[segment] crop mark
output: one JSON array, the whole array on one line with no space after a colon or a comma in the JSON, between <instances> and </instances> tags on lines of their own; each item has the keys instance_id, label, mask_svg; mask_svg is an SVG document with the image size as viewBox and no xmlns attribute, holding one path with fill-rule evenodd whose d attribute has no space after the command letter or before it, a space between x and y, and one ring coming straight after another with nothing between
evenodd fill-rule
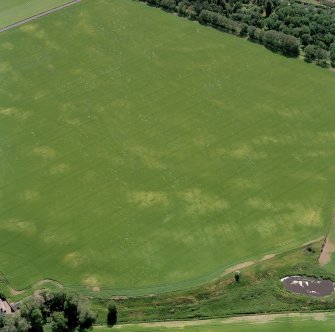
<instances>
[{"instance_id":1,"label":"crop mark","mask_svg":"<svg viewBox=\"0 0 335 332\"><path fill-rule=\"evenodd\" d=\"M160 205L168 205L168 199L167 195L163 192L153 191L138 191L136 192L132 192L128 194L128 200L132 203L134 203L143 208L148 207L159 204Z\"/></svg>"},{"instance_id":2,"label":"crop mark","mask_svg":"<svg viewBox=\"0 0 335 332\"><path fill-rule=\"evenodd\" d=\"M69 172L70 170L70 166L64 163L63 163L56 165L50 168L50 174L55 175L64 174Z\"/></svg>"},{"instance_id":3,"label":"crop mark","mask_svg":"<svg viewBox=\"0 0 335 332\"><path fill-rule=\"evenodd\" d=\"M56 155L56 151L50 147L46 146L41 146L33 148L32 152L34 155L42 157L46 159L51 159L55 157Z\"/></svg>"},{"instance_id":4,"label":"crop mark","mask_svg":"<svg viewBox=\"0 0 335 332\"><path fill-rule=\"evenodd\" d=\"M63 259L65 263L73 267L77 267L81 265L86 259L87 258L83 256L77 252L72 252L68 254Z\"/></svg>"},{"instance_id":5,"label":"crop mark","mask_svg":"<svg viewBox=\"0 0 335 332\"><path fill-rule=\"evenodd\" d=\"M216 212L229 208L230 204L226 200L216 196L217 195L208 194L203 192L199 189L190 189L183 192L179 193L179 196L187 203L186 209L188 214L195 215L206 215L207 213Z\"/></svg>"},{"instance_id":6,"label":"crop mark","mask_svg":"<svg viewBox=\"0 0 335 332\"><path fill-rule=\"evenodd\" d=\"M36 191L27 189L23 192L22 197L25 201L32 201L36 200L39 196L39 193Z\"/></svg>"},{"instance_id":7,"label":"crop mark","mask_svg":"<svg viewBox=\"0 0 335 332\"><path fill-rule=\"evenodd\" d=\"M19 233L23 233L30 236L36 233L36 227L34 223L19 219L13 219L1 220L0 225L0 229L2 230Z\"/></svg>"}]
</instances>

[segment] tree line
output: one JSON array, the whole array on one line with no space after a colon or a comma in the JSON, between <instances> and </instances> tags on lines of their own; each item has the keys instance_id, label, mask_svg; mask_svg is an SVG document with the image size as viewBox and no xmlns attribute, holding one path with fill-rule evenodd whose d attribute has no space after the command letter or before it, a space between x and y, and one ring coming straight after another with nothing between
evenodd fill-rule
<instances>
[{"instance_id":1,"label":"tree line","mask_svg":"<svg viewBox=\"0 0 335 332\"><path fill-rule=\"evenodd\" d=\"M272 50L288 56L298 57L302 51L307 62L314 62L325 65L329 61L335 68L335 6L325 1L325 5L315 5L296 0L290 1L270 0L157 0L139 0L153 6L160 7L167 11L176 13L180 16L188 18L224 31L248 38L261 44Z\"/></svg>"},{"instance_id":2,"label":"tree line","mask_svg":"<svg viewBox=\"0 0 335 332\"><path fill-rule=\"evenodd\" d=\"M40 293L37 297L32 296L24 300L19 312L2 316L0 316L0 330L4 332L54 332L85 331L91 329L96 320L97 315L91 308L88 300L77 295L63 290L52 292L45 290ZM117 322L117 310L115 302L111 301L107 307L107 326L114 326Z\"/></svg>"}]
</instances>

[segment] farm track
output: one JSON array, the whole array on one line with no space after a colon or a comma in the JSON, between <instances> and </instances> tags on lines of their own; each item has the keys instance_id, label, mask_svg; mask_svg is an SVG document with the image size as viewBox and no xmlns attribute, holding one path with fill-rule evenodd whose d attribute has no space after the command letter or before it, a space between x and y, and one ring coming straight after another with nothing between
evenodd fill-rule
<instances>
[{"instance_id":1,"label":"farm track","mask_svg":"<svg viewBox=\"0 0 335 332\"><path fill-rule=\"evenodd\" d=\"M44 279L37 282L32 285L25 288L21 290L18 290L12 287L9 281L5 275L4 273L0 272L0 282L4 283L8 288L12 296L13 295L14 296L23 294L27 291L36 287L38 287L48 283L50 283L60 288L61 288L65 287L59 282L55 280L51 279Z\"/></svg>"},{"instance_id":2,"label":"farm track","mask_svg":"<svg viewBox=\"0 0 335 332\"><path fill-rule=\"evenodd\" d=\"M80 2L82 0L74 0L67 3L40 13L32 16L25 19L9 25L5 27L0 29L0 33L4 32L9 30L20 26L24 24L42 17L53 13L58 11L75 4Z\"/></svg>"}]
</instances>

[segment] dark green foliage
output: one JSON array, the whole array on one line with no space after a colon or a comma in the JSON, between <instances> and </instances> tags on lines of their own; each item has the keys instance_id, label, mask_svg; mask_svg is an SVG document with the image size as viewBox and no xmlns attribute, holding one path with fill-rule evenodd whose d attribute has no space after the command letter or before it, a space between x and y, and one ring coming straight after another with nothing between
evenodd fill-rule
<instances>
[{"instance_id":1,"label":"dark green foliage","mask_svg":"<svg viewBox=\"0 0 335 332\"><path fill-rule=\"evenodd\" d=\"M174 0L161 0L160 5L162 7L169 11L173 11L175 9L176 5L176 1Z\"/></svg>"},{"instance_id":2,"label":"dark green foliage","mask_svg":"<svg viewBox=\"0 0 335 332\"><path fill-rule=\"evenodd\" d=\"M51 318L51 331L54 332L66 332L68 329L68 322L63 312L54 312Z\"/></svg>"},{"instance_id":3,"label":"dark green foliage","mask_svg":"<svg viewBox=\"0 0 335 332\"><path fill-rule=\"evenodd\" d=\"M316 50L314 45L307 45L304 50L304 53L305 61L309 62L313 62L315 60L316 56Z\"/></svg>"},{"instance_id":4,"label":"dark green foliage","mask_svg":"<svg viewBox=\"0 0 335 332\"><path fill-rule=\"evenodd\" d=\"M23 304L21 309L20 316L10 316L10 319L5 319L3 328L9 331L14 331L43 332L43 327L54 332L77 331L75 330L83 331L92 327L96 319L95 313L91 310L87 301L82 299L74 294L61 291L56 292L42 292L39 300L32 298L28 298Z\"/></svg>"},{"instance_id":5,"label":"dark green foliage","mask_svg":"<svg viewBox=\"0 0 335 332\"><path fill-rule=\"evenodd\" d=\"M108 326L112 326L116 324L117 322L117 310L116 303L113 301L112 301L108 303L108 309L107 320L107 324Z\"/></svg>"},{"instance_id":6,"label":"dark green foliage","mask_svg":"<svg viewBox=\"0 0 335 332\"><path fill-rule=\"evenodd\" d=\"M2 332L27 332L32 330L30 325L28 321L24 318L19 316L20 315L7 315L4 319L4 323L1 329Z\"/></svg>"},{"instance_id":7,"label":"dark green foliage","mask_svg":"<svg viewBox=\"0 0 335 332\"><path fill-rule=\"evenodd\" d=\"M322 47L317 47L315 51L315 58L317 62L317 64L322 65L324 65L326 63L328 56L328 55L327 51L321 48Z\"/></svg>"},{"instance_id":8,"label":"dark green foliage","mask_svg":"<svg viewBox=\"0 0 335 332\"><path fill-rule=\"evenodd\" d=\"M24 302L21 308L21 317L25 318L29 323L31 327L30 327L29 331L36 332L43 331L43 327L44 319L41 308L43 307L43 304L38 302L35 298L30 298Z\"/></svg>"},{"instance_id":9,"label":"dark green foliage","mask_svg":"<svg viewBox=\"0 0 335 332\"><path fill-rule=\"evenodd\" d=\"M240 271L236 271L234 277L236 282L240 282Z\"/></svg>"},{"instance_id":10,"label":"dark green foliage","mask_svg":"<svg viewBox=\"0 0 335 332\"><path fill-rule=\"evenodd\" d=\"M292 1L289 5L286 1L272 0L240 0L236 1L226 0L146 0L149 4L161 7L169 11L176 11L178 15L187 17L193 20L197 19L200 23L212 26L239 35L243 37L248 36L250 40L258 41L273 50L291 56L298 56L300 52L300 44L304 46L312 44L317 46L322 50L318 51L321 57L318 61L320 64L325 62L327 58L324 51L330 51L330 45L335 42L335 6L331 5L325 6L318 6L298 1Z\"/></svg>"},{"instance_id":11,"label":"dark green foliage","mask_svg":"<svg viewBox=\"0 0 335 332\"><path fill-rule=\"evenodd\" d=\"M334 67L335 67L335 43L333 43L332 45L331 43L330 50L330 56L331 66Z\"/></svg>"}]
</instances>

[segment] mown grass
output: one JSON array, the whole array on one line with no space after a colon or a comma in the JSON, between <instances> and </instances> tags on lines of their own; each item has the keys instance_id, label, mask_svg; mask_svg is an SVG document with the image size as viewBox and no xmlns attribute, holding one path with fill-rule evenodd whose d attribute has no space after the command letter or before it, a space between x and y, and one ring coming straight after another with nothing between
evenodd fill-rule
<instances>
[{"instance_id":1,"label":"mown grass","mask_svg":"<svg viewBox=\"0 0 335 332\"><path fill-rule=\"evenodd\" d=\"M23 288L43 278L53 278L80 291L88 290L93 294L140 294L192 287L211 280L232 265L296 247L325 233L334 207L334 170L335 132L333 128L335 101L334 91L335 75L331 72L274 54L259 46L129 0L84 1L79 4L0 35L0 108L1 157L0 268L16 288Z\"/></svg>"},{"instance_id":2,"label":"mown grass","mask_svg":"<svg viewBox=\"0 0 335 332\"><path fill-rule=\"evenodd\" d=\"M71 1L69 0L0 0L0 28L4 27L42 12L66 3Z\"/></svg>"},{"instance_id":3,"label":"mown grass","mask_svg":"<svg viewBox=\"0 0 335 332\"><path fill-rule=\"evenodd\" d=\"M280 332L284 331L301 332L310 332L314 331L327 332L333 331L335 327L335 318L333 314L328 314L323 317L308 318L304 317L299 318L295 317L277 319L270 321L241 322L231 323L219 321L217 322L211 322L203 323L199 326L195 325L180 327L172 327L156 326L152 327L134 326L121 327L116 330L127 332L164 331L185 331L208 332L224 331L227 332ZM107 328L97 328L93 331L102 332L113 331L113 329Z\"/></svg>"}]
</instances>

